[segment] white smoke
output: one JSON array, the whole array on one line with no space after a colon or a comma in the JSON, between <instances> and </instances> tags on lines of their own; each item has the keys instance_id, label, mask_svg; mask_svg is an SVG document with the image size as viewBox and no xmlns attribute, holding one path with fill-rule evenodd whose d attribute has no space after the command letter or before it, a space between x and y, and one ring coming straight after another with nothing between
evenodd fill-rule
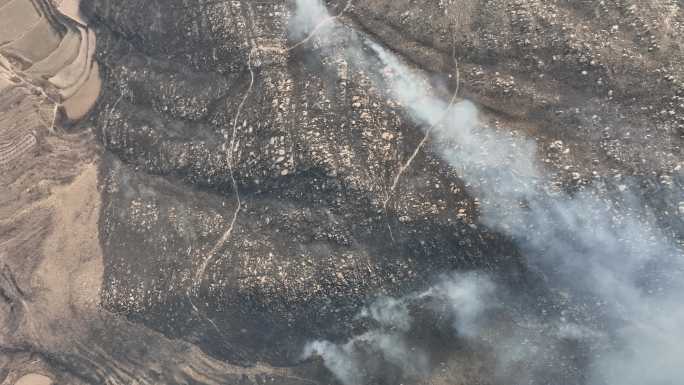
<instances>
[{"instance_id":1,"label":"white smoke","mask_svg":"<svg viewBox=\"0 0 684 385\"><path fill-rule=\"evenodd\" d=\"M406 301L388 297L381 297L374 302L367 308L362 310L359 315L359 318L369 318L375 320L385 327L402 331L407 331L411 328L412 321Z\"/></svg>"},{"instance_id":2,"label":"white smoke","mask_svg":"<svg viewBox=\"0 0 684 385\"><path fill-rule=\"evenodd\" d=\"M333 22L326 26L325 20L331 18L328 10L320 0L295 0L297 12L289 19L288 32L291 38L296 39L303 39L314 31L322 37L326 37L334 26Z\"/></svg>"},{"instance_id":3,"label":"white smoke","mask_svg":"<svg viewBox=\"0 0 684 385\"><path fill-rule=\"evenodd\" d=\"M359 313L359 318L365 318L378 322L378 328L355 337L343 344L335 344L328 341L312 341L305 346L302 358L306 359L316 355L320 356L328 369L345 385L359 385L367 382L368 378L379 374L367 372L369 367L379 365L369 365L368 356L376 357L398 368L404 377L421 378L429 375L429 356L420 348L409 343L410 329L416 325L408 310L409 302L418 300L433 299L448 306L447 312L455 319L454 327L456 332L465 336L475 336L478 329L477 322L487 307L485 302L494 290L494 284L484 276L473 274L454 274L444 277L436 284L425 292L397 299L386 297L381 297Z\"/></svg>"},{"instance_id":4,"label":"white smoke","mask_svg":"<svg viewBox=\"0 0 684 385\"><path fill-rule=\"evenodd\" d=\"M480 318L486 309L491 308L494 302L493 295L495 288L493 283L487 277L475 274L470 274L464 275L455 273L450 276L443 279L437 284L419 296L419 298L432 297L440 300L448 305L447 311L453 316L454 320L453 328L458 335L466 337L474 337L480 334Z\"/></svg>"},{"instance_id":5,"label":"white smoke","mask_svg":"<svg viewBox=\"0 0 684 385\"><path fill-rule=\"evenodd\" d=\"M541 325L532 329L554 329L555 333L527 337L522 329L511 340L522 349L514 353L497 350L502 368L519 359L533 361L548 352L549 338L583 340L591 344L589 383L593 385L680 384L684 376L684 278L681 250L660 233L653 218L635 199L625 196L607 197L590 188L576 195L552 194L545 192L548 181L536 161L536 143L532 140L488 127L479 120L477 108L466 100L453 105L433 94L428 79L402 62L399 58L369 39L353 39L369 48L372 54L358 55L364 50L359 46L344 47L353 51L359 67L372 68L368 63L380 63L379 67L372 69L393 98L397 99L415 121L426 127L434 127L431 133L441 154L471 187L471 193L480 199L482 206L481 222L512 237L526 254L530 265L543 273L551 289L564 294L570 307L576 310L575 321L560 320L560 325ZM453 305L456 332L475 340L479 333L479 319L493 291L493 286L483 281L447 280L422 294L442 298ZM361 379L344 377L341 371L346 368L358 373L362 363L353 361L354 341L341 347L325 342L315 342L307 348L308 355L316 353L322 356L327 366L345 384L360 383ZM407 312L400 311L402 300L385 300L384 304L372 306L363 313L384 325L392 324L401 332L412 327ZM300 0L295 20L305 20L306 31L329 16L320 1ZM398 342L385 352L392 350L394 362L409 360L401 334L382 334L383 338L364 336L365 341L388 347L387 338L397 338ZM316 30L326 40L325 34L340 33L341 27L332 22L327 28Z\"/></svg>"},{"instance_id":6,"label":"white smoke","mask_svg":"<svg viewBox=\"0 0 684 385\"><path fill-rule=\"evenodd\" d=\"M311 357L315 354L321 357L324 361L326 366L341 383L348 385L363 384L363 366L355 356L353 344L354 345L353 341L341 346L335 344L327 341L315 341L306 345L302 357L304 359Z\"/></svg>"}]
</instances>

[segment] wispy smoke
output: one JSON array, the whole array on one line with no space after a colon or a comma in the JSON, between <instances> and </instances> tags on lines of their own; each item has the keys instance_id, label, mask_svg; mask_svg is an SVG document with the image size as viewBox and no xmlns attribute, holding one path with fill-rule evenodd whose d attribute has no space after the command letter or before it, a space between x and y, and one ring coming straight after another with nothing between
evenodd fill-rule
<instances>
[{"instance_id":1,"label":"wispy smoke","mask_svg":"<svg viewBox=\"0 0 684 385\"><path fill-rule=\"evenodd\" d=\"M367 308L362 310L358 318L369 318L377 321L383 326L393 329L397 329L405 332L410 329L412 321L406 301L392 298L390 297L382 297L374 302Z\"/></svg>"},{"instance_id":2,"label":"wispy smoke","mask_svg":"<svg viewBox=\"0 0 684 385\"><path fill-rule=\"evenodd\" d=\"M321 357L330 371L345 385L356 385L369 382L373 377L387 378L386 373L379 373L379 368L387 369L389 364L403 378L420 378L429 375L429 358L427 352L409 341L411 329L417 325L409 312L410 304L428 300L433 300L443 306L433 306L454 319L454 332L466 336L476 336L478 328L477 323L487 306L485 302L494 289L493 283L487 277L474 274L454 274L444 277L436 284L424 292L397 299L385 297L380 298L359 313L359 318L365 318L377 322L378 327L370 331L355 337L340 345L325 341L315 341L306 345L302 358L306 359L315 354Z\"/></svg>"},{"instance_id":3,"label":"wispy smoke","mask_svg":"<svg viewBox=\"0 0 684 385\"><path fill-rule=\"evenodd\" d=\"M315 32L325 38L335 26L332 22L327 25L323 22L330 17L327 9L320 0L295 0L297 12L289 19L289 34L292 39L302 39L309 35L318 27Z\"/></svg>"},{"instance_id":4,"label":"wispy smoke","mask_svg":"<svg viewBox=\"0 0 684 385\"><path fill-rule=\"evenodd\" d=\"M354 348L354 340L353 340L344 345L340 346L327 341L315 341L306 345L302 357L304 359L308 358L315 354L320 356L324 361L326 366L335 376L339 381L346 385L362 384L364 380L363 371L363 365L355 355Z\"/></svg>"},{"instance_id":5,"label":"wispy smoke","mask_svg":"<svg viewBox=\"0 0 684 385\"><path fill-rule=\"evenodd\" d=\"M437 299L448 305L448 309L442 310L449 312L454 320L453 329L459 335L467 337L473 337L478 335L480 331L480 318L483 313L488 307L492 307L494 302L493 294L495 288L493 283L485 276L473 274L464 275L454 274L453 275L443 279L437 284L419 296L419 298L432 297Z\"/></svg>"},{"instance_id":6,"label":"wispy smoke","mask_svg":"<svg viewBox=\"0 0 684 385\"><path fill-rule=\"evenodd\" d=\"M544 377L535 360L546 364L545 357L553 356L552 365L563 366L563 355L554 352L562 341L579 341L587 345L588 371L583 377L590 385L679 384L684 377L684 272L681 250L659 232L653 217L634 197L616 194L609 198L595 187L572 195L547 192L548 180L536 160L537 143L530 139L494 129L480 121L476 107L466 100L452 105L434 94L427 78L378 44L366 38L354 38L351 48L356 65L375 72L374 78L402 105L413 119L422 126L433 127L433 140L441 155L471 187L470 193L478 197L482 205L481 223L513 237L527 256L530 266L543 273L551 290L562 294L569 310L550 321L531 318L532 327L528 329L518 324L507 340L491 341L481 331L482 315L497 293L491 281L476 276L445 279L425 292L411 297L440 298L450 305L449 311L454 320L454 331L461 336L492 345L502 369L527 359L529 369L519 376L529 383L555 381ZM358 347L360 341L379 350L386 359L404 367L415 357L426 357L408 349L404 335L414 326L406 306L408 299L381 299L360 314L376 320L382 328L357 337L341 346L325 342L314 342L308 346L304 356L319 354L329 369L345 384L363 384L366 365L360 358ZM304 28L295 28L292 36L300 38L329 15L318 0L299 0L295 18ZM346 30L342 25L332 24L316 31L325 40ZM409 369L415 373L423 373L426 363ZM509 346L504 351L496 346Z\"/></svg>"}]
</instances>

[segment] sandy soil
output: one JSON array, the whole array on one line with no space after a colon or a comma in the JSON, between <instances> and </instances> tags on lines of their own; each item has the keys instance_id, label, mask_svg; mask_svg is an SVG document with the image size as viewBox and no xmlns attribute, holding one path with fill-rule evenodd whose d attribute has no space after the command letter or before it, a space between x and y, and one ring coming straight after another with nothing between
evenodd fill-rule
<instances>
[{"instance_id":1,"label":"sandy soil","mask_svg":"<svg viewBox=\"0 0 684 385\"><path fill-rule=\"evenodd\" d=\"M4 5L0 10L0 18L3 22L0 25L0 43L12 41L16 39L31 29L34 25L40 21L40 16L36 13L34 8L29 1L21 0L15 0Z\"/></svg>"},{"instance_id":2,"label":"sandy soil","mask_svg":"<svg viewBox=\"0 0 684 385\"><path fill-rule=\"evenodd\" d=\"M29 63L35 63L46 58L57 49L63 37L55 31L51 25L46 19L42 19L37 25L7 46L2 49L6 51L13 52L22 57Z\"/></svg>"},{"instance_id":3,"label":"sandy soil","mask_svg":"<svg viewBox=\"0 0 684 385\"><path fill-rule=\"evenodd\" d=\"M19 379L15 384L18 385L50 385L54 382L48 377L38 374L32 373L24 376Z\"/></svg>"},{"instance_id":4,"label":"sandy soil","mask_svg":"<svg viewBox=\"0 0 684 385\"><path fill-rule=\"evenodd\" d=\"M73 309L93 307L97 298L101 270L97 226L99 214L99 194L97 190L97 160L94 156L94 146L87 142L88 134L62 134L58 136L49 134L40 115L40 111L51 105L19 84L0 90L0 154L1 158L0 169L0 263L3 269L2 289L13 293L5 320L9 325L3 325L0 335L0 343L4 348L19 339L34 341L35 348L53 345L64 341L64 333L52 333L55 323L70 317L80 320ZM14 384L18 377L27 373L35 373L16 382L20 384L50 384L39 373L49 373L45 363L35 357L35 353L17 353L4 358L8 360L0 368L12 370L0 374L0 384ZM31 137L33 145L27 149L22 143L24 137Z\"/></svg>"},{"instance_id":5,"label":"sandy soil","mask_svg":"<svg viewBox=\"0 0 684 385\"><path fill-rule=\"evenodd\" d=\"M45 240L42 247L44 258L35 272L31 286L36 287L51 288L42 299L42 305L65 318L73 316L71 308L94 310L97 304L102 273L102 258L97 231L100 206L100 199L97 187L97 163L91 163L80 166L79 174L70 185L55 187L46 204L52 208L52 231Z\"/></svg>"},{"instance_id":6,"label":"sandy soil","mask_svg":"<svg viewBox=\"0 0 684 385\"><path fill-rule=\"evenodd\" d=\"M57 2L57 7L60 12L66 16L84 25L87 25L87 23L84 19L80 11L80 0L61 0Z\"/></svg>"},{"instance_id":7,"label":"sandy soil","mask_svg":"<svg viewBox=\"0 0 684 385\"><path fill-rule=\"evenodd\" d=\"M80 32L75 29L70 29L62 40L58 49L54 51L51 55L44 60L36 63L27 70L27 73L34 77L45 76L53 76L59 72L63 67L75 60L78 54L82 39Z\"/></svg>"},{"instance_id":8,"label":"sandy soil","mask_svg":"<svg viewBox=\"0 0 684 385\"><path fill-rule=\"evenodd\" d=\"M97 62L93 62L92 68L90 69L88 78L87 79L76 92L73 96L66 100L63 104L68 119L72 121L77 121L83 118L91 109L95 103L100 93L102 84L99 69Z\"/></svg>"}]
</instances>

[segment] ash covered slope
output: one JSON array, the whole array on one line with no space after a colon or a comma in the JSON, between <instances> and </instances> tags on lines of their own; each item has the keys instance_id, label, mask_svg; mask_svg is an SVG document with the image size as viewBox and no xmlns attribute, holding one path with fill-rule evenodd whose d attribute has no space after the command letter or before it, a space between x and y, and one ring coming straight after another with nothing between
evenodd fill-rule
<instances>
[{"instance_id":1,"label":"ash covered slope","mask_svg":"<svg viewBox=\"0 0 684 385\"><path fill-rule=\"evenodd\" d=\"M311 339L344 340L369 325L355 319L362 306L379 293L401 295L423 288L432 276L455 269L487 270L522 295L548 297L536 274L528 272L509 238L478 224L479 202L468 196L457 169L441 159L429 141L392 189L396 177L424 136L401 105L373 83L374 70L348 59L344 35L331 46L315 40L294 49L287 37L287 18L295 5L286 3L163 1L93 1L84 6L87 15L98 23L98 57L106 77L106 91L96 114L96 131L109 153L102 168L104 199L100 225L105 267L101 297L105 308L172 337L194 342L215 356L239 363L262 361L290 365L298 361L304 343ZM680 237L681 215L677 210L681 185L682 76L680 47L681 9L666 2L519 2L483 1L426 2L372 1L352 5L339 19L434 75L446 100L456 86L453 52L458 60L462 95L479 104L486 124L536 138L540 156L553 176L548 182L555 189L576 190L603 180L617 189L632 188L659 212L660 226ZM341 2L328 5L334 14L347 6Z\"/></svg>"},{"instance_id":2,"label":"ash covered slope","mask_svg":"<svg viewBox=\"0 0 684 385\"><path fill-rule=\"evenodd\" d=\"M465 194L463 185L437 156L422 152L413 164L422 173L409 175L392 191L393 180L422 137L398 104L392 104L364 71L347 60L344 52L332 53L322 63L303 49L288 51L286 4L216 3L196 17L211 16L216 35L197 35L193 46L217 51L208 57L168 43L184 24L159 21L152 30L139 29L126 41L100 31L112 92L102 106L97 125L108 149L114 153L104 181L107 186L102 227L107 266L103 299L107 308L127 314L174 337L190 338L215 354L242 362L265 360L281 364L296 362L306 339L347 335L354 317L367 296L386 291L394 294L409 290L439 272L459 268L483 268L506 271L513 284L524 273L508 240L473 224L474 203ZM95 7L93 13L112 29L141 9ZM161 15L170 20L182 20L198 10L167 5ZM237 52L232 55L220 53L229 48Z\"/></svg>"}]
</instances>

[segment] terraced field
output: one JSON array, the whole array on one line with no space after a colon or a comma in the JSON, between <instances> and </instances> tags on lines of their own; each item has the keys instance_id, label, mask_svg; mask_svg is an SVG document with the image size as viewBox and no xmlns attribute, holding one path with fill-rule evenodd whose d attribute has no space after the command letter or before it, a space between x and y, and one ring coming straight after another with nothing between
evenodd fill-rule
<instances>
[{"instance_id":1,"label":"terraced field","mask_svg":"<svg viewBox=\"0 0 684 385\"><path fill-rule=\"evenodd\" d=\"M45 110L52 111L49 105L45 106L45 102L29 92L25 89L7 81L0 80L0 117L0 163L0 171L17 163L22 157L36 147L38 133L46 129L50 123L50 114L44 114Z\"/></svg>"}]
</instances>

